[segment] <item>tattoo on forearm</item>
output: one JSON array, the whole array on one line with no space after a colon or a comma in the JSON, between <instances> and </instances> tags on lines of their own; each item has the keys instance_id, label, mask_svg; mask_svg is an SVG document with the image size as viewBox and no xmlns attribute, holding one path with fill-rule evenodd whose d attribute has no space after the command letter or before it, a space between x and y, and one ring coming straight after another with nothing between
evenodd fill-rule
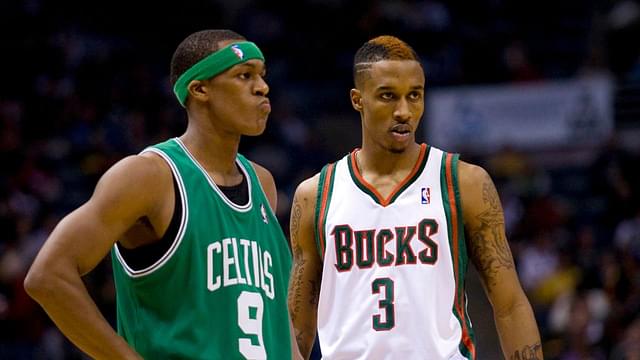
<instances>
[{"instance_id":1,"label":"tattoo on forearm","mask_svg":"<svg viewBox=\"0 0 640 360\"><path fill-rule=\"evenodd\" d=\"M540 343L536 343L532 345L528 345L524 347L520 350L516 350L509 358L509 360L543 360L542 353L542 348Z\"/></svg>"},{"instance_id":2,"label":"tattoo on forearm","mask_svg":"<svg viewBox=\"0 0 640 360\"><path fill-rule=\"evenodd\" d=\"M514 267L512 256L504 233L504 218L497 192L492 184L485 182L483 185L483 201L487 208L485 211L478 215L476 221L480 224L469 230L470 240L470 253L475 265L487 284L495 285L497 280L496 277L500 268L510 269ZM491 286L487 287L491 290Z\"/></svg>"},{"instance_id":3,"label":"tattoo on forearm","mask_svg":"<svg viewBox=\"0 0 640 360\"><path fill-rule=\"evenodd\" d=\"M292 250L294 254L294 264L290 280L289 289L289 299L288 299L292 321L295 321L297 316L301 311L303 279L302 277L306 261L302 255L302 250L297 240L298 238L301 214L301 206L298 199L294 198L291 216L291 228L290 235L292 238Z\"/></svg>"},{"instance_id":4,"label":"tattoo on forearm","mask_svg":"<svg viewBox=\"0 0 640 360\"><path fill-rule=\"evenodd\" d=\"M310 294L309 301L310 305L317 306L319 302L320 287L322 275L322 268L318 268L317 272L316 273L315 279L319 279L317 280L311 280L309 281L310 287Z\"/></svg>"}]
</instances>

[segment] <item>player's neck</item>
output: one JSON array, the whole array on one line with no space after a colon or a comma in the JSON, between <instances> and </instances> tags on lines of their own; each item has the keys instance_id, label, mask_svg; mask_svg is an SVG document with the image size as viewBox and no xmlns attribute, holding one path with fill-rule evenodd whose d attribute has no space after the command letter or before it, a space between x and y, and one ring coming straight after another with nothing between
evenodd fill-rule
<instances>
[{"instance_id":1,"label":"player's neck","mask_svg":"<svg viewBox=\"0 0 640 360\"><path fill-rule=\"evenodd\" d=\"M414 166L420 155L421 144L413 143L400 153L390 151L377 146L369 146L363 145L356 155L359 169L363 174L367 172L382 175L405 171L410 171Z\"/></svg>"},{"instance_id":2,"label":"player's neck","mask_svg":"<svg viewBox=\"0 0 640 360\"><path fill-rule=\"evenodd\" d=\"M202 129L189 123L187 130L180 138L187 148L205 170L214 176L214 181L220 185L224 185L228 181L223 180L228 176L235 176L240 174L235 163L240 141L240 136L230 136L219 132L212 128Z\"/></svg>"}]
</instances>

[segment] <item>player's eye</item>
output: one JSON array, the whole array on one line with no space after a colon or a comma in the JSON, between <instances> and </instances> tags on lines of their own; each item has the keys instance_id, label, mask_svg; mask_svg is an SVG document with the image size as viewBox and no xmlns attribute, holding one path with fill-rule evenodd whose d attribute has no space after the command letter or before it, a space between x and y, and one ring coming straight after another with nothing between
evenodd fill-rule
<instances>
[{"instance_id":1,"label":"player's eye","mask_svg":"<svg viewBox=\"0 0 640 360\"><path fill-rule=\"evenodd\" d=\"M423 97L422 96L421 92L417 91L414 91L409 94L409 99L415 101L419 100Z\"/></svg>"},{"instance_id":2,"label":"player's eye","mask_svg":"<svg viewBox=\"0 0 640 360\"><path fill-rule=\"evenodd\" d=\"M380 98L384 100L390 100L394 99L394 94L390 92L384 92L380 94Z\"/></svg>"}]
</instances>

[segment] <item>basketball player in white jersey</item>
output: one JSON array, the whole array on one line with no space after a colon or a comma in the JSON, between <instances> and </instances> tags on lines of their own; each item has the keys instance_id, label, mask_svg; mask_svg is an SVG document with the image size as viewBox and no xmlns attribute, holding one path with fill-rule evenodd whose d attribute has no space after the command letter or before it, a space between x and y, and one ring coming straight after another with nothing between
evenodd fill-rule
<instances>
[{"instance_id":1,"label":"basketball player in white jersey","mask_svg":"<svg viewBox=\"0 0 640 360\"><path fill-rule=\"evenodd\" d=\"M356 53L354 63L355 88L350 92L352 105L360 114L362 122L362 146L336 162L325 166L320 173L300 184L296 190L291 213L291 235L294 263L289 289L289 308L301 353L308 358L317 330L323 359L476 359L476 350L471 323L468 316L464 280L469 258L476 266L492 306L505 359L542 359L540 336L531 307L520 285L505 234L503 213L495 187L489 175L480 167L458 160L458 156L415 141L415 133L424 110L425 75L419 59L411 47L393 36L381 36L368 41Z\"/></svg>"}]
</instances>

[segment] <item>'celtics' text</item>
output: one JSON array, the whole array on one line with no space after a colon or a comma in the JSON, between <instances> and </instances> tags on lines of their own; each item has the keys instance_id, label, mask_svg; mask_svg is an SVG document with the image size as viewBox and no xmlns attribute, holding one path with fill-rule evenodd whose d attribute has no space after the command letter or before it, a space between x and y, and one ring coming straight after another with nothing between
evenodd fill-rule
<instances>
[{"instance_id":1,"label":"'celtics' text","mask_svg":"<svg viewBox=\"0 0 640 360\"><path fill-rule=\"evenodd\" d=\"M226 238L210 244L207 248L207 288L211 291L215 291L222 287L244 284L258 288L263 290L269 299L274 299L275 294L274 281L271 271L272 263L273 263L271 254L265 250L263 251L257 242L252 240L231 238Z\"/></svg>"}]
</instances>

